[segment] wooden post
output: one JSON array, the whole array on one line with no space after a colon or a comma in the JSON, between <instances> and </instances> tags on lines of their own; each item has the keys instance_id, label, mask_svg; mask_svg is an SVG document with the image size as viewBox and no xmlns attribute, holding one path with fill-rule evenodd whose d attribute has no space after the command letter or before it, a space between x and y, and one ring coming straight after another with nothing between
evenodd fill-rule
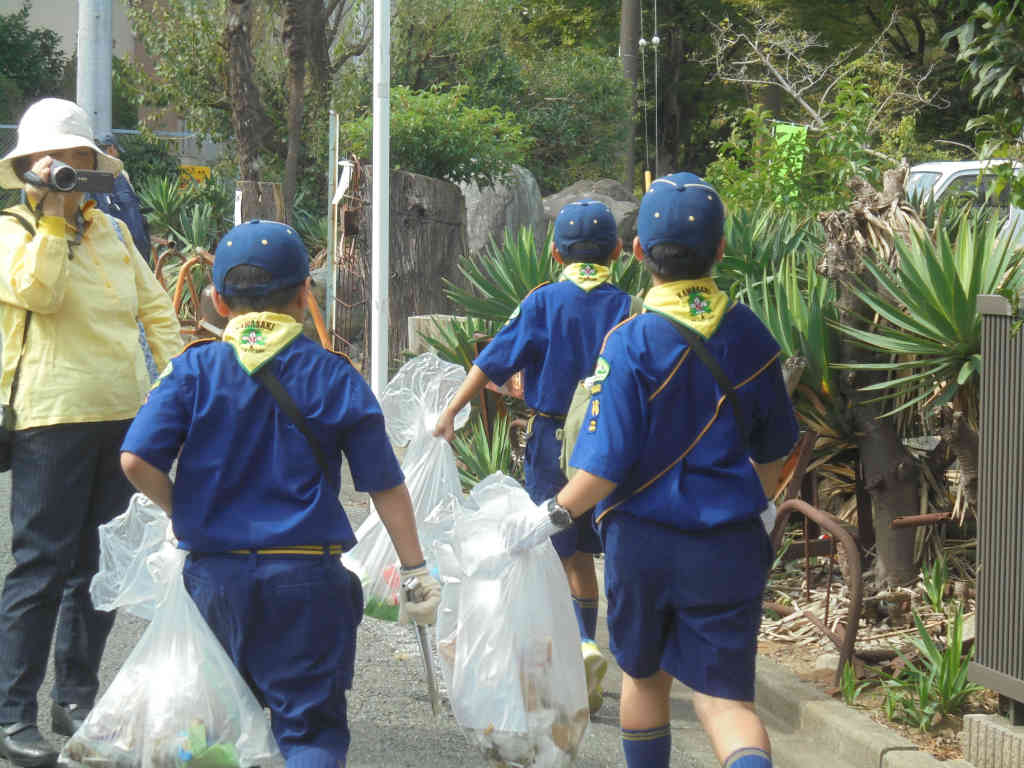
<instances>
[{"instance_id":1,"label":"wooden post","mask_svg":"<svg viewBox=\"0 0 1024 768\"><path fill-rule=\"evenodd\" d=\"M257 219L269 220L283 222L285 213L282 191L279 183L238 180L237 187L241 194L241 222Z\"/></svg>"}]
</instances>

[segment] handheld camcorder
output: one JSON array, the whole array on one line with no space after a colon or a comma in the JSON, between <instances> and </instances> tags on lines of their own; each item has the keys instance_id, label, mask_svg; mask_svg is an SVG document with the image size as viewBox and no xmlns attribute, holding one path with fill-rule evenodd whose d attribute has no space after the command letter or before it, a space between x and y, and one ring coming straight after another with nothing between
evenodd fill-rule
<instances>
[{"instance_id":1,"label":"handheld camcorder","mask_svg":"<svg viewBox=\"0 0 1024 768\"><path fill-rule=\"evenodd\" d=\"M92 193L101 193L113 191L113 174L94 170L78 170L67 164L57 160L53 160L50 170L50 182L45 182L34 172L29 171L24 174L25 181L33 185L53 189L62 192L80 191Z\"/></svg>"}]
</instances>

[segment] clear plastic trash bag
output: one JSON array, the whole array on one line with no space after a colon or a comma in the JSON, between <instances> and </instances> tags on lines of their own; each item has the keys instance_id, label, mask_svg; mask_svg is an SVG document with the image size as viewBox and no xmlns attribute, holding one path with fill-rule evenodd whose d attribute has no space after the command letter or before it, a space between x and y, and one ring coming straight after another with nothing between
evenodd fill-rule
<instances>
[{"instance_id":1,"label":"clear plastic trash bag","mask_svg":"<svg viewBox=\"0 0 1024 768\"><path fill-rule=\"evenodd\" d=\"M436 505L451 496L461 496L461 486L453 451L445 439L433 437L432 432L440 415L466 377L465 369L455 364L445 362L432 353L425 353L407 362L387 385L380 399L389 437L395 446L407 446L401 465L411 497L421 544L429 565L437 572L432 537L426 534L420 523ZM371 503L370 514L356 532L357 545L342 556L343 564L358 575L363 585L366 615L391 620L398 619L398 591L400 587L400 561L385 527ZM459 428L467 422L469 410L468 406L458 414L454 425Z\"/></svg>"},{"instance_id":2,"label":"clear plastic trash bag","mask_svg":"<svg viewBox=\"0 0 1024 768\"><path fill-rule=\"evenodd\" d=\"M93 707L88 717L62 749L61 758L66 765L94 768L233 768L284 766L263 710L187 592L181 573L187 553L166 542L148 561L154 582L162 591L152 621L110 685Z\"/></svg>"},{"instance_id":3,"label":"clear plastic trash bag","mask_svg":"<svg viewBox=\"0 0 1024 768\"><path fill-rule=\"evenodd\" d=\"M587 692L578 631L564 569L550 541L515 556L505 550L500 526L507 517L535 506L517 481L497 472L474 487L463 508L453 515L453 549L463 576L445 585L438 617L438 650L456 720L492 765L536 766L546 768L572 765L589 720Z\"/></svg>"},{"instance_id":4,"label":"clear plastic trash bag","mask_svg":"<svg viewBox=\"0 0 1024 768\"><path fill-rule=\"evenodd\" d=\"M90 593L93 604L98 610L109 611L121 608L143 619L151 620L157 602L165 588L156 584L147 565L147 558L160 550L165 542L174 541L170 520L162 509L142 493L132 495L127 510L99 528L100 552L99 568L90 585Z\"/></svg>"}]
</instances>

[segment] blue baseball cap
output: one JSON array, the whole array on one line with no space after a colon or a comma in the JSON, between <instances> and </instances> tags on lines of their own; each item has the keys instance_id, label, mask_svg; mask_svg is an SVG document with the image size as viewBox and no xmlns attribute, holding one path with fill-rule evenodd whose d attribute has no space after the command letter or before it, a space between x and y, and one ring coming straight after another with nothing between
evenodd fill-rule
<instances>
[{"instance_id":1,"label":"blue baseball cap","mask_svg":"<svg viewBox=\"0 0 1024 768\"><path fill-rule=\"evenodd\" d=\"M223 236L216 248L213 269L213 279L216 290L223 296L263 296L285 288L301 284L309 275L309 255L295 228L279 222L260 220L251 220L236 226ZM242 290L227 290L224 282L229 271L237 265L248 265L262 268L270 274L271 280L266 284Z\"/></svg>"},{"instance_id":2,"label":"blue baseball cap","mask_svg":"<svg viewBox=\"0 0 1024 768\"><path fill-rule=\"evenodd\" d=\"M688 172L679 172L655 180L642 198L637 219L637 235L644 253L649 253L652 247L661 243L673 243L697 249L708 247L717 248L724 231L725 208L717 192L703 178Z\"/></svg>"},{"instance_id":3,"label":"blue baseball cap","mask_svg":"<svg viewBox=\"0 0 1024 768\"><path fill-rule=\"evenodd\" d=\"M606 243L613 247L618 237L617 227L614 216L608 206L597 200L586 199L565 205L559 213L555 221L554 232L554 244L560 254L567 255L570 247L580 242Z\"/></svg>"}]
</instances>

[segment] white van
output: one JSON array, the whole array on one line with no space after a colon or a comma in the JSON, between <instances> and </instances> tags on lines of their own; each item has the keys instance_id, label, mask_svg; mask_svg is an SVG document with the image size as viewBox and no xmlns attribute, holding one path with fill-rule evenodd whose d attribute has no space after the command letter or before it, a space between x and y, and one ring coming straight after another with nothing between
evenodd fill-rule
<instances>
[{"instance_id":1,"label":"white van","mask_svg":"<svg viewBox=\"0 0 1024 768\"><path fill-rule=\"evenodd\" d=\"M1012 161L1007 160L989 160L985 161L948 161L924 163L911 167L905 183L908 199L926 202L930 199L938 201L961 195L968 195L987 200L990 186L995 179L994 168ZM1002 190L998 198L988 200L986 204L995 214L1008 217L1007 226L1013 228L1015 246L1024 248L1024 210L1010 204L1010 191L1008 187ZM1024 172L1024 165L1014 162L1014 172L1017 176Z\"/></svg>"}]
</instances>

